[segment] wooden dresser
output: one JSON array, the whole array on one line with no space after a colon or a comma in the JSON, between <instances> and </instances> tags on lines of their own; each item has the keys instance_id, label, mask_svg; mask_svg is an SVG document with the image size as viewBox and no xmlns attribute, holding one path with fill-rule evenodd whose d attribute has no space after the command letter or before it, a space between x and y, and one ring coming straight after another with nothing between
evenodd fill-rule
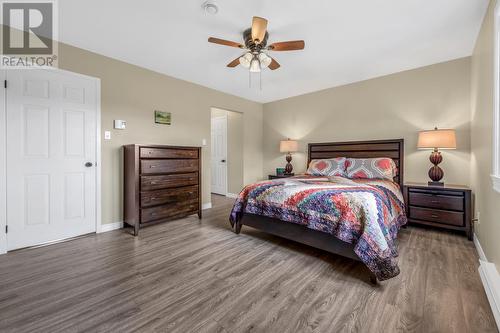
<instances>
[{"instance_id":1,"label":"wooden dresser","mask_svg":"<svg viewBox=\"0 0 500 333\"><path fill-rule=\"evenodd\" d=\"M472 209L471 190L465 186L447 185L443 187L435 186L429 186L426 184L413 183L409 184L404 185L404 195L407 208L407 215L410 223L428 225L441 228L463 231L465 232L469 240L472 240L473 231L472 218Z\"/></svg>"},{"instance_id":2,"label":"wooden dresser","mask_svg":"<svg viewBox=\"0 0 500 333\"><path fill-rule=\"evenodd\" d=\"M134 228L134 235L138 235L139 229L147 225L163 222L195 214L201 219L201 147L188 147L132 144L124 146L124 223Z\"/></svg>"}]
</instances>

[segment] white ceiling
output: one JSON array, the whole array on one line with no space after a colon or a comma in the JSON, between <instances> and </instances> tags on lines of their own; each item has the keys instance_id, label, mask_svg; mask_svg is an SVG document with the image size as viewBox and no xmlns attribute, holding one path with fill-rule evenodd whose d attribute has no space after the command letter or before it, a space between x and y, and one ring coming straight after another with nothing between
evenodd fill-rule
<instances>
[{"instance_id":1,"label":"white ceiling","mask_svg":"<svg viewBox=\"0 0 500 333\"><path fill-rule=\"evenodd\" d=\"M488 4L488 0L317 0L313 1L279 0L217 0L220 12L214 16L205 14L201 7L203 0L154 0L144 1L122 0L59 0L60 39L64 42L178 78L259 102L268 102L327 88L471 55L478 32ZM242 42L241 32L250 26L253 15L268 18L269 42L303 39L307 42L305 50L292 52L271 52L282 67L275 71L265 70L262 74L262 91L258 87L258 73L253 78L254 86L249 88L249 72L240 66L234 69L226 68L226 64L241 54L240 49L207 43L207 37L212 36Z\"/></svg>"}]
</instances>

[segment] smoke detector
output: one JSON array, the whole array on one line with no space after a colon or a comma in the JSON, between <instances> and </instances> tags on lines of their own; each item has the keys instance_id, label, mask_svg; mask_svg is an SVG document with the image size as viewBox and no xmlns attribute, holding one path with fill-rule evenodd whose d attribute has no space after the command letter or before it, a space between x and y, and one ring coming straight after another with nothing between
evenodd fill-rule
<instances>
[{"instance_id":1,"label":"smoke detector","mask_svg":"<svg viewBox=\"0 0 500 333\"><path fill-rule=\"evenodd\" d=\"M208 0L203 3L202 7L207 14L214 15L218 13L218 7L215 1L216 0Z\"/></svg>"}]
</instances>

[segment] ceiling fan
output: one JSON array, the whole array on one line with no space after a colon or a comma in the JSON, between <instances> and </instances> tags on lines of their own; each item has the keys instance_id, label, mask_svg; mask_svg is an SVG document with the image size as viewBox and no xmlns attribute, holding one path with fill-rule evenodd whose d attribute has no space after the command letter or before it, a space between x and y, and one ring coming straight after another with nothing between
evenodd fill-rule
<instances>
[{"instance_id":1,"label":"ceiling fan","mask_svg":"<svg viewBox=\"0 0 500 333\"><path fill-rule=\"evenodd\" d=\"M208 38L208 42L247 50L243 55L230 62L226 67L235 67L240 64L252 72L259 72L266 67L275 70L279 68L280 64L266 53L269 51L288 51L303 50L306 43L302 40L278 42L267 45L269 35L267 31L268 20L260 17L254 16L252 22L252 27L243 32L244 45L240 43L212 37Z\"/></svg>"}]
</instances>

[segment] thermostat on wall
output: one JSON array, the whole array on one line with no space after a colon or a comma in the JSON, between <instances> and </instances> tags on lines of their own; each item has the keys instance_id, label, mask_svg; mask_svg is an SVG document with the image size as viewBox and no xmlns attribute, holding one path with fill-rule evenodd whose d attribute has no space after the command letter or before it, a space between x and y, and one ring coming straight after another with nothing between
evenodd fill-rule
<instances>
[{"instance_id":1,"label":"thermostat on wall","mask_svg":"<svg viewBox=\"0 0 500 333\"><path fill-rule=\"evenodd\" d=\"M126 121L124 120L114 120L114 128L117 129L125 129L126 127Z\"/></svg>"}]
</instances>

